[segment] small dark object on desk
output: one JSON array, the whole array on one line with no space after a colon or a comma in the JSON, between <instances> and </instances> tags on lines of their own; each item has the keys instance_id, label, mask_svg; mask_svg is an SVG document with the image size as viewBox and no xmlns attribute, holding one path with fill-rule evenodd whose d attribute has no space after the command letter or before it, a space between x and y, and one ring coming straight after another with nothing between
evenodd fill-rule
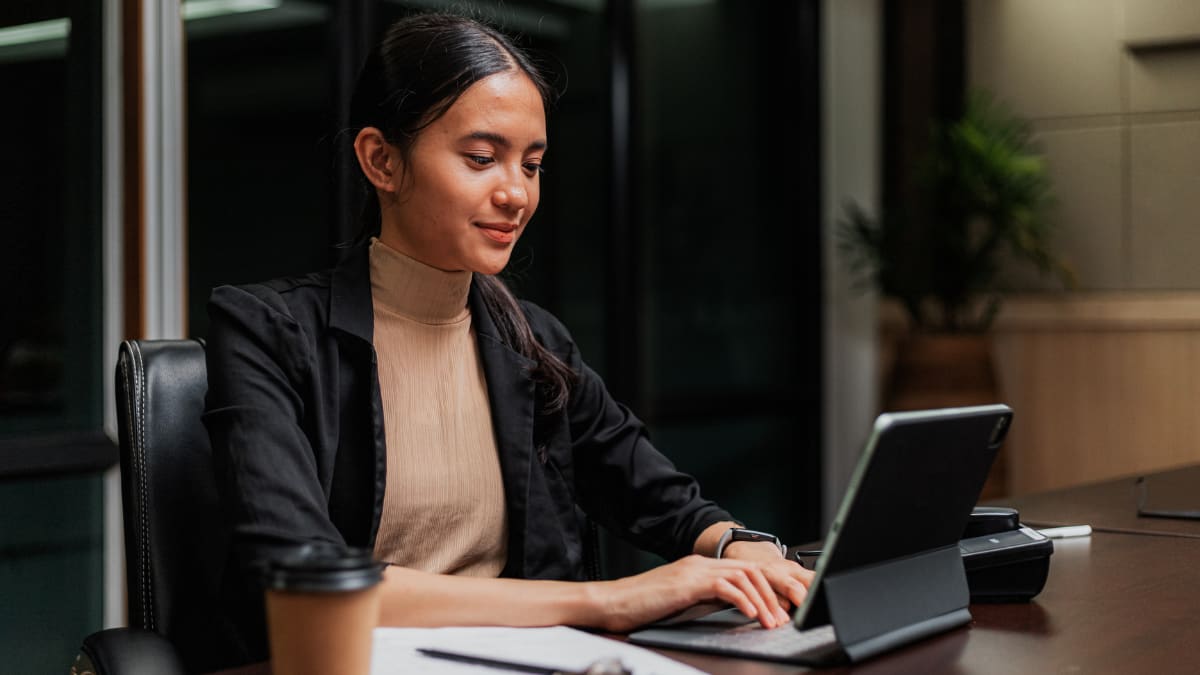
<instances>
[{"instance_id":1,"label":"small dark object on desk","mask_svg":"<svg viewBox=\"0 0 1200 675\"><path fill-rule=\"evenodd\" d=\"M1166 518L1192 520L1200 520L1200 511L1194 510L1155 509L1146 507L1148 489L1145 476L1140 476L1136 479L1137 493L1137 513L1138 517Z\"/></svg>"},{"instance_id":2,"label":"small dark object on desk","mask_svg":"<svg viewBox=\"0 0 1200 675\"><path fill-rule=\"evenodd\" d=\"M1053 544L1049 538L1030 528L1024 527L1017 530L961 540L960 547L972 602L1027 602L1041 592L1047 580Z\"/></svg>"},{"instance_id":3,"label":"small dark object on desk","mask_svg":"<svg viewBox=\"0 0 1200 675\"><path fill-rule=\"evenodd\" d=\"M821 554L821 550L812 549L814 550L798 550L793 553L794 558L801 566L811 570L815 569L816 561Z\"/></svg>"},{"instance_id":4,"label":"small dark object on desk","mask_svg":"<svg viewBox=\"0 0 1200 675\"><path fill-rule=\"evenodd\" d=\"M1027 602L1041 592L1046 582L1054 546L1050 538L1021 524L1017 510L1004 507L976 507L972 512L959 545L970 591L971 601L975 603Z\"/></svg>"},{"instance_id":5,"label":"small dark object on desk","mask_svg":"<svg viewBox=\"0 0 1200 675\"><path fill-rule=\"evenodd\" d=\"M961 538L966 539L1015 530L1020 528L1019 514L1017 510L1009 507L986 507L976 506L972 511Z\"/></svg>"}]
</instances>

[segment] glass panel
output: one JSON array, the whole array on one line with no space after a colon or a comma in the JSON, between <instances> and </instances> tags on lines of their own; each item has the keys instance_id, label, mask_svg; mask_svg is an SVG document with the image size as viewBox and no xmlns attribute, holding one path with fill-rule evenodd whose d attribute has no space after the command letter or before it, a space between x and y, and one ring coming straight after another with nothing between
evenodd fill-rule
<instances>
[{"instance_id":1,"label":"glass panel","mask_svg":"<svg viewBox=\"0 0 1200 675\"><path fill-rule=\"evenodd\" d=\"M6 92L21 92L11 105L0 106L0 142L10 160L0 165L0 228L6 239L0 250L0 286L9 290L0 299L0 438L26 433L98 428L102 399L98 381L101 292L99 281L100 250L99 1L0 4L0 82Z\"/></svg>"},{"instance_id":2,"label":"glass panel","mask_svg":"<svg viewBox=\"0 0 1200 675\"><path fill-rule=\"evenodd\" d=\"M788 213L782 196L768 193L778 167L764 123L773 104L772 64L766 62L767 53L755 46L770 34L771 17L752 4L727 2L647 2L638 15L639 124L643 141L639 158L647 184L642 192L648 290L646 315L650 318L651 388L662 399L759 394L788 384L779 374L793 368L797 327L792 305L793 266L799 262L790 232L806 225Z\"/></svg>"},{"instance_id":3,"label":"glass panel","mask_svg":"<svg viewBox=\"0 0 1200 675\"><path fill-rule=\"evenodd\" d=\"M3 656L3 671L13 673L65 673L85 636L101 627L103 558L103 500L102 481L92 476L0 483L0 512L5 516L0 532L0 638L0 652Z\"/></svg>"},{"instance_id":4,"label":"glass panel","mask_svg":"<svg viewBox=\"0 0 1200 675\"><path fill-rule=\"evenodd\" d=\"M794 463L789 454L800 452L795 443L795 425L792 419L779 414L712 416L711 420L691 419L678 422L664 421L654 424L654 442L662 448L674 449L678 468L700 478L704 495L755 527L777 533L789 543L799 543L794 514L778 512L780 505L790 504L797 483L788 476L776 476L776 470L764 471L764 467L777 467Z\"/></svg>"},{"instance_id":5,"label":"glass panel","mask_svg":"<svg viewBox=\"0 0 1200 675\"><path fill-rule=\"evenodd\" d=\"M187 75L187 144L189 333L206 335L208 321L205 307L212 288L220 284L253 282L284 275L305 273L326 267L333 261L331 205L334 188L332 164L333 92L330 47L332 9L329 1L285 0L255 3L184 2Z\"/></svg>"},{"instance_id":6,"label":"glass panel","mask_svg":"<svg viewBox=\"0 0 1200 675\"><path fill-rule=\"evenodd\" d=\"M0 251L0 317L0 436L9 452L24 452L21 438L100 429L103 397L100 354L102 302L101 265L101 209L100 0L48 0L0 4L0 88L12 95L0 109L0 144L8 160L0 165L0 230L5 236ZM32 480L4 479L7 457L0 456L0 648L5 673L65 672L83 637L102 626L102 480L94 476Z\"/></svg>"},{"instance_id":7,"label":"glass panel","mask_svg":"<svg viewBox=\"0 0 1200 675\"><path fill-rule=\"evenodd\" d=\"M794 151L805 134L814 133L787 102L788 74L781 74L780 63L797 63L796 6L785 3L750 3L721 0L641 0L636 15L636 130L640 204L638 226L643 241L645 356L644 385L650 405L646 415L660 447L699 479L706 492L747 522L789 538L809 535L803 523L816 521L816 511L799 520L796 494L817 491L820 482L802 475L800 466L815 463L820 408L805 394L819 387L820 308L805 285L809 270L819 269L819 243L811 196L816 196L816 177L806 180L804 167L812 159Z\"/></svg>"}]
</instances>

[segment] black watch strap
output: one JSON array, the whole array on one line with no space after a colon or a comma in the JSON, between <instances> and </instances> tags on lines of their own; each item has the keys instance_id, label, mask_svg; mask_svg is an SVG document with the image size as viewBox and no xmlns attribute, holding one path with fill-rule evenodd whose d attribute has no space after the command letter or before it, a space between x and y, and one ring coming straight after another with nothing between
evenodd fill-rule
<instances>
[{"instance_id":1,"label":"black watch strap","mask_svg":"<svg viewBox=\"0 0 1200 675\"><path fill-rule=\"evenodd\" d=\"M716 547L715 558L722 558L725 549L729 544L740 541L756 542L763 541L770 542L779 547L781 554L786 557L786 547L777 536L770 533L742 528L730 528L723 533Z\"/></svg>"}]
</instances>

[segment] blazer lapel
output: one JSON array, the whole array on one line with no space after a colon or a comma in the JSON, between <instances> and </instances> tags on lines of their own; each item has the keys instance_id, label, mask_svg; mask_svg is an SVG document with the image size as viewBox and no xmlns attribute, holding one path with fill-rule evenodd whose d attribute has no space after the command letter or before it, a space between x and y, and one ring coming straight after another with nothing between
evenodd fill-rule
<instances>
[{"instance_id":1,"label":"blazer lapel","mask_svg":"<svg viewBox=\"0 0 1200 675\"><path fill-rule=\"evenodd\" d=\"M508 560L502 575L508 577L523 577L525 570L525 553L528 513L530 474L533 468L533 432L535 409L535 384L530 375L534 362L515 351L503 342L479 292L477 282L473 281L469 296L469 305L478 345L479 356L486 380L492 420L505 487L509 527Z\"/></svg>"},{"instance_id":2,"label":"blazer lapel","mask_svg":"<svg viewBox=\"0 0 1200 675\"><path fill-rule=\"evenodd\" d=\"M374 449L373 457L367 458L356 452L337 452L334 479L337 493L354 495L367 485L372 489L370 515L365 541L370 546L374 545L381 519L386 480L386 440L383 411L377 373L376 354L373 344L374 316L370 280L369 247L362 246L352 249L333 271L330 284L329 327L339 335L338 343L342 356L339 385L365 381L370 408L371 432L369 437ZM343 528L361 527L362 516L356 511L339 520L347 521ZM343 400L360 400L351 392L342 395Z\"/></svg>"}]
</instances>

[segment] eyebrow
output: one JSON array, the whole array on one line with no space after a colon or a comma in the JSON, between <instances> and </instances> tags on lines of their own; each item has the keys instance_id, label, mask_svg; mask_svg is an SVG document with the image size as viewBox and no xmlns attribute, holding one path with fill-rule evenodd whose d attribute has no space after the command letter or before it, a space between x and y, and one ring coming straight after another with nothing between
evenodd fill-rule
<instances>
[{"instance_id":1,"label":"eyebrow","mask_svg":"<svg viewBox=\"0 0 1200 675\"><path fill-rule=\"evenodd\" d=\"M510 149L512 145L511 141L505 136L493 132L481 131L475 131L466 135L463 139L478 140L483 140L506 149ZM546 140L539 140L531 143L525 150L545 150L547 146Z\"/></svg>"}]
</instances>

